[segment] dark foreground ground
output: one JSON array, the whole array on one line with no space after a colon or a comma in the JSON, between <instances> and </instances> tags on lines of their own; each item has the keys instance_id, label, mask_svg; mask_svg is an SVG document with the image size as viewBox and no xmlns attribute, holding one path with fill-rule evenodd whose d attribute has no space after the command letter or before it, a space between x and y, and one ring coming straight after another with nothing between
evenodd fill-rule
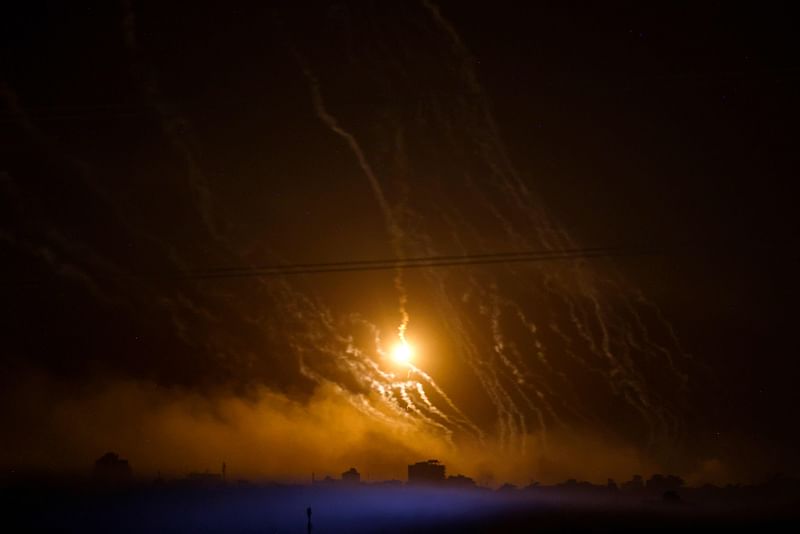
<instances>
[{"instance_id":1,"label":"dark foreground ground","mask_svg":"<svg viewBox=\"0 0 800 534\"><path fill-rule=\"evenodd\" d=\"M680 502L671 502L645 495L579 495L555 491L497 492L486 490L439 490L399 486L391 487L328 488L296 486L239 487L233 486L207 488L145 486L113 490L85 487L49 487L17 485L5 487L0 495L3 518L1 530L7 532L46 531L73 532L166 532L307 533L306 508L312 507L313 533L488 532L565 532L578 531L609 532L649 530L675 531L687 529L709 531L800 532L800 500L792 496L704 494L700 492L682 496Z\"/></svg>"}]
</instances>

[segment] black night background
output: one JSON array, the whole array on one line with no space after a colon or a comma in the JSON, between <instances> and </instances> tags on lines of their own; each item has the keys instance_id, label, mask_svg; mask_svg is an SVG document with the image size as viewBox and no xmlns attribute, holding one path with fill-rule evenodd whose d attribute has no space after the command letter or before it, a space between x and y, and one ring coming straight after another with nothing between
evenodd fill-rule
<instances>
[{"instance_id":1,"label":"black night background","mask_svg":"<svg viewBox=\"0 0 800 534\"><path fill-rule=\"evenodd\" d=\"M374 531L566 529L737 524L749 529L794 523L800 489L797 322L797 124L800 117L796 26L790 3L432 1L121 2L8 2L0 11L0 240L3 273L0 474L5 521L23 530L258 531Z\"/></svg>"}]
</instances>

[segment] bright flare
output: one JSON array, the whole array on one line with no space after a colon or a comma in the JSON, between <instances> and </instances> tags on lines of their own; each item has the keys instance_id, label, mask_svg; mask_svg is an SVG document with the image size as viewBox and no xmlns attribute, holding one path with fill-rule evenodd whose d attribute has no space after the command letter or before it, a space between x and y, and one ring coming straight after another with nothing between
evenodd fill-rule
<instances>
[{"instance_id":1,"label":"bright flare","mask_svg":"<svg viewBox=\"0 0 800 534\"><path fill-rule=\"evenodd\" d=\"M403 365L408 365L413 357L413 349L408 343L404 342L400 342L393 347L392 352L392 357L396 363Z\"/></svg>"}]
</instances>

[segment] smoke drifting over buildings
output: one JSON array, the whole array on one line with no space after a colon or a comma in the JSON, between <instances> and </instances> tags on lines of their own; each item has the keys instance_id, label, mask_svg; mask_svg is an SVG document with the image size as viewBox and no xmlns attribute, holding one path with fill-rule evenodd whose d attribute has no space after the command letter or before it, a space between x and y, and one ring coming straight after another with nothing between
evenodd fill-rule
<instances>
[{"instance_id":1,"label":"smoke drifting over buildings","mask_svg":"<svg viewBox=\"0 0 800 534\"><path fill-rule=\"evenodd\" d=\"M81 472L102 452L122 446L136 476L174 478L230 462L239 478L295 482L355 465L367 480L405 480L407 465L432 456L448 467L420 466L438 484L527 487L532 477L546 485L572 479L605 486L609 478L644 487L653 473L676 473L690 484L760 481L773 472L798 473L800 436L785 407L797 405L796 272L784 254L796 237L796 205L786 189L796 173L794 19L779 8L661 5L499 4L427 0L419 2L256 3L230 7L123 1L90 7L19 2L3 20L4 66L0 82L0 241L4 269L0 465L3 471ZM122 458L98 465L98 479L124 479Z\"/></svg>"}]
</instances>

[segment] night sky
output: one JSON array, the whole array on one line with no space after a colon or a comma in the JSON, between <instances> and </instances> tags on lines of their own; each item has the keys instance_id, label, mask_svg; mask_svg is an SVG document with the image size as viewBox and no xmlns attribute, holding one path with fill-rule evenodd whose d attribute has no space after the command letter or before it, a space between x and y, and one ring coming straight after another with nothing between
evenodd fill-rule
<instances>
[{"instance_id":1,"label":"night sky","mask_svg":"<svg viewBox=\"0 0 800 534\"><path fill-rule=\"evenodd\" d=\"M254 2L250 3L78 2L19 2L0 17L0 249L2 253L2 432L0 466L4 472L31 470L82 472L107 450L119 451L140 476L216 469L224 459L237 477L298 480L355 466L373 478L403 478L407 463L434 457L483 483L627 478L634 473L675 472L693 483L759 480L772 473L798 474L800 437L792 410L798 405L796 201L798 98L797 32L787 2L736 6L728 2L439 2ZM614 248L612 257L392 269L395 259ZM259 276L257 267L389 259L389 269ZM394 362L391 348L405 337L414 351L410 364Z\"/></svg>"}]
</instances>

